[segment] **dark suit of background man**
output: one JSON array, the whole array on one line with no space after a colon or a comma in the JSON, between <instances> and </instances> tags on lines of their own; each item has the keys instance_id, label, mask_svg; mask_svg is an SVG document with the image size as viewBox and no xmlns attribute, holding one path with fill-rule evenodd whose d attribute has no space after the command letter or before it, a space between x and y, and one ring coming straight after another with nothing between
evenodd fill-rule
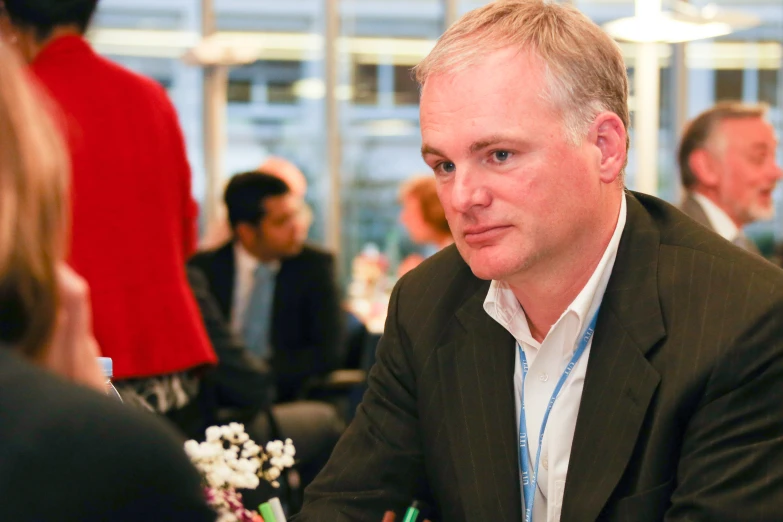
<instances>
[{"instance_id":1,"label":"dark suit of background man","mask_svg":"<svg viewBox=\"0 0 783 522\"><path fill-rule=\"evenodd\" d=\"M247 348L261 358L269 360L277 381L277 402L295 399L308 379L326 373L335 366L338 346L341 339L339 293L336 286L333 256L301 242L305 240L297 233L301 199L292 193L283 181L272 175L256 172L248 172L234 176L227 186L224 197L234 238L218 249L197 254L189 263L201 270L209 281L210 288L233 331L243 339Z\"/></svg>"},{"instance_id":2,"label":"dark suit of background man","mask_svg":"<svg viewBox=\"0 0 783 522\"><path fill-rule=\"evenodd\" d=\"M453 24L416 71L422 87L421 122L424 160L432 167L455 242L400 280L392 295L387 322L362 406L322 472L308 490L300 521L378 521L386 508L400 511L415 498L431 505L433 521L520 521L530 507L533 522L646 521L774 521L783 511L783 271L717 237L661 200L624 190L622 174L628 149L628 81L620 49L604 32L571 6L535 0L492 2ZM551 398L563 374L566 380L555 400L538 455L540 430ZM522 495L522 469L531 493ZM572 368L570 362L584 345L584 352Z\"/></svg>"},{"instance_id":3,"label":"dark suit of background man","mask_svg":"<svg viewBox=\"0 0 783 522\"><path fill-rule=\"evenodd\" d=\"M772 193L783 172L776 162L776 139L773 127L765 118L766 108L727 100L718 104L699 115L686 126L678 153L682 182L687 192L680 207L686 214L730 241L754 253L759 253L758 247L742 233L742 227L757 220L771 219L774 215Z\"/></svg>"}]
</instances>

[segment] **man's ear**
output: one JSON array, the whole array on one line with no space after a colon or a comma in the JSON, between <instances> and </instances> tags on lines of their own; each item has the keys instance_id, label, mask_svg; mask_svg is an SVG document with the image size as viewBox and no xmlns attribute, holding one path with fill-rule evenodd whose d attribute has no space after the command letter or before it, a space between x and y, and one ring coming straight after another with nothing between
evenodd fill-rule
<instances>
[{"instance_id":1,"label":"man's ear","mask_svg":"<svg viewBox=\"0 0 783 522\"><path fill-rule=\"evenodd\" d=\"M717 185L718 181L718 176L715 167L712 155L704 148L693 150L688 159L688 164L691 171L697 179L699 184L708 187L713 187Z\"/></svg>"},{"instance_id":2,"label":"man's ear","mask_svg":"<svg viewBox=\"0 0 783 522\"><path fill-rule=\"evenodd\" d=\"M610 112L603 112L596 117L588 134L588 138L597 148L600 153L599 164L600 179L605 183L612 183L618 178L625 165L627 156L626 141L627 132L621 119L617 114Z\"/></svg>"}]
</instances>

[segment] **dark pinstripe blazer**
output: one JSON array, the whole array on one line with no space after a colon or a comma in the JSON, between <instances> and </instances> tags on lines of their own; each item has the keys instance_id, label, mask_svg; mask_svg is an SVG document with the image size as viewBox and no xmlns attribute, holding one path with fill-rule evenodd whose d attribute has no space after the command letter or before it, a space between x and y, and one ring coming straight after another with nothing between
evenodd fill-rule
<instances>
[{"instance_id":1,"label":"dark pinstripe blazer","mask_svg":"<svg viewBox=\"0 0 783 522\"><path fill-rule=\"evenodd\" d=\"M783 271L734 246L658 199L629 192L627 222L598 320L572 446L561 518L562 522L611 521L783 521ZM307 501L298 521L380 521L385 509L401 510L415 497L433 506L433 521L520 521L521 510L513 387L514 341L508 332L486 314L482 307L489 283L475 278L453 246L432 258L400 281L392 296L389 316L363 403L324 471L307 491Z\"/></svg>"}]
</instances>

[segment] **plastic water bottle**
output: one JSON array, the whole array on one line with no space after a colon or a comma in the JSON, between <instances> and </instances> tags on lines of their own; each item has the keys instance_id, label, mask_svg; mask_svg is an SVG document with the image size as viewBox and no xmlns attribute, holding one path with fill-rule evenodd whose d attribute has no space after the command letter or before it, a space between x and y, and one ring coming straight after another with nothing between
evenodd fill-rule
<instances>
[{"instance_id":1,"label":"plastic water bottle","mask_svg":"<svg viewBox=\"0 0 783 522\"><path fill-rule=\"evenodd\" d=\"M113 366L112 359L107 357L99 357L98 360L106 380L106 392L107 396L120 402L123 402L119 393L113 385L111 380L113 376Z\"/></svg>"}]
</instances>

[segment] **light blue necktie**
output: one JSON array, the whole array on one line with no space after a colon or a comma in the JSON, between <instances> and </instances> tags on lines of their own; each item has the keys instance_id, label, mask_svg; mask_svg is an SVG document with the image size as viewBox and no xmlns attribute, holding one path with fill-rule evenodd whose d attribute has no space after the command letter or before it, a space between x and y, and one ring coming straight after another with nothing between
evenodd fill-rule
<instances>
[{"instance_id":1,"label":"light blue necktie","mask_svg":"<svg viewBox=\"0 0 783 522\"><path fill-rule=\"evenodd\" d=\"M268 360L271 356L271 349L269 332L270 328L276 274L276 270L261 262L254 272L254 282L248 305L245 312L242 330L243 337L247 347L250 351L262 358Z\"/></svg>"}]
</instances>

